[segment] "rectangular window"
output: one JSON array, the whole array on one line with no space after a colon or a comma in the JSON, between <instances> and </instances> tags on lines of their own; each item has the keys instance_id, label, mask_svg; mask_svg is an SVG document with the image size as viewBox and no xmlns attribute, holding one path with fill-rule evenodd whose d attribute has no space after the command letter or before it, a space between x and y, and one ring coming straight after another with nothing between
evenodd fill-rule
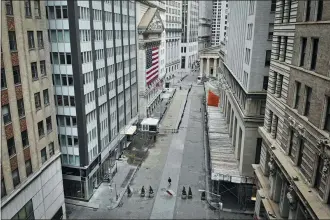
<instances>
[{"instance_id":1,"label":"rectangular window","mask_svg":"<svg viewBox=\"0 0 330 220\"><path fill-rule=\"evenodd\" d=\"M275 12L276 10L276 0L271 0L271 12Z\"/></svg>"},{"instance_id":2,"label":"rectangular window","mask_svg":"<svg viewBox=\"0 0 330 220\"><path fill-rule=\"evenodd\" d=\"M29 145L28 133L27 130L23 131L21 133L22 144L23 146L24 147Z\"/></svg>"},{"instance_id":3,"label":"rectangular window","mask_svg":"<svg viewBox=\"0 0 330 220\"><path fill-rule=\"evenodd\" d=\"M249 41L252 37L253 24L248 24L248 29L247 38Z\"/></svg>"},{"instance_id":4,"label":"rectangular window","mask_svg":"<svg viewBox=\"0 0 330 220\"><path fill-rule=\"evenodd\" d=\"M311 102L312 88L307 86L306 85L305 90L306 97L305 106L304 115L307 116L309 115Z\"/></svg>"},{"instance_id":5,"label":"rectangular window","mask_svg":"<svg viewBox=\"0 0 330 220\"><path fill-rule=\"evenodd\" d=\"M25 114L24 103L23 98L19 100L17 100L17 102L18 114L20 118L25 116Z\"/></svg>"},{"instance_id":6,"label":"rectangular window","mask_svg":"<svg viewBox=\"0 0 330 220\"><path fill-rule=\"evenodd\" d=\"M32 79L34 80L38 79L38 75L37 64L38 63L34 62L32 64L31 62L31 67Z\"/></svg>"},{"instance_id":7,"label":"rectangular window","mask_svg":"<svg viewBox=\"0 0 330 220\"><path fill-rule=\"evenodd\" d=\"M42 164L46 162L47 160L47 156L46 147L45 147L41 150L41 154Z\"/></svg>"},{"instance_id":8,"label":"rectangular window","mask_svg":"<svg viewBox=\"0 0 330 220\"><path fill-rule=\"evenodd\" d=\"M27 31L28 39L29 50L30 49L34 49L35 48L34 37L34 32L32 31Z\"/></svg>"},{"instance_id":9,"label":"rectangular window","mask_svg":"<svg viewBox=\"0 0 330 220\"><path fill-rule=\"evenodd\" d=\"M268 38L268 40L272 40L273 38L274 27L274 23L269 23Z\"/></svg>"},{"instance_id":10,"label":"rectangular window","mask_svg":"<svg viewBox=\"0 0 330 220\"><path fill-rule=\"evenodd\" d=\"M263 90L266 90L267 92L269 77L268 76L264 76L263 81Z\"/></svg>"},{"instance_id":11,"label":"rectangular window","mask_svg":"<svg viewBox=\"0 0 330 220\"><path fill-rule=\"evenodd\" d=\"M14 84L17 85L15 84L19 84L21 83L20 70L19 66L13 66L12 69L13 67L13 72Z\"/></svg>"},{"instance_id":12,"label":"rectangular window","mask_svg":"<svg viewBox=\"0 0 330 220\"><path fill-rule=\"evenodd\" d=\"M40 92L38 92L34 94L35 104L36 111L37 110L41 109L41 103Z\"/></svg>"},{"instance_id":13,"label":"rectangular window","mask_svg":"<svg viewBox=\"0 0 330 220\"><path fill-rule=\"evenodd\" d=\"M8 31L9 43L10 49L11 51L15 51L17 50L16 37L15 31Z\"/></svg>"},{"instance_id":14,"label":"rectangular window","mask_svg":"<svg viewBox=\"0 0 330 220\"><path fill-rule=\"evenodd\" d=\"M52 130L52 123L51 116L47 117L46 120L47 131L49 134Z\"/></svg>"},{"instance_id":15,"label":"rectangular window","mask_svg":"<svg viewBox=\"0 0 330 220\"><path fill-rule=\"evenodd\" d=\"M40 0L34 0L35 15L36 19L37 18L41 17L40 8Z\"/></svg>"},{"instance_id":16,"label":"rectangular window","mask_svg":"<svg viewBox=\"0 0 330 220\"><path fill-rule=\"evenodd\" d=\"M299 66L304 66L304 64L305 56L306 52L307 38L303 37L305 38L301 38L301 46L300 57L300 61Z\"/></svg>"},{"instance_id":17,"label":"rectangular window","mask_svg":"<svg viewBox=\"0 0 330 220\"><path fill-rule=\"evenodd\" d=\"M245 59L245 63L248 64L249 64L250 60L250 51L252 51L248 48L246 48Z\"/></svg>"},{"instance_id":18,"label":"rectangular window","mask_svg":"<svg viewBox=\"0 0 330 220\"><path fill-rule=\"evenodd\" d=\"M4 184L4 180L2 177L1 182L1 198L2 198L7 195L6 193L5 182Z\"/></svg>"},{"instance_id":19,"label":"rectangular window","mask_svg":"<svg viewBox=\"0 0 330 220\"><path fill-rule=\"evenodd\" d=\"M307 0L306 3L305 19L305 21L310 21L310 17L311 7L311 0Z\"/></svg>"},{"instance_id":20,"label":"rectangular window","mask_svg":"<svg viewBox=\"0 0 330 220\"><path fill-rule=\"evenodd\" d=\"M54 155L55 152L54 147L54 142L51 142L49 145L49 153L50 157Z\"/></svg>"},{"instance_id":21,"label":"rectangular window","mask_svg":"<svg viewBox=\"0 0 330 220\"><path fill-rule=\"evenodd\" d=\"M13 137L9 139L8 138L7 143L8 153L9 157L10 157L16 154L16 150L15 146L14 137Z\"/></svg>"},{"instance_id":22,"label":"rectangular window","mask_svg":"<svg viewBox=\"0 0 330 220\"><path fill-rule=\"evenodd\" d=\"M286 36L284 36L284 47L283 51L284 61L286 61L286 56L288 41L288 37Z\"/></svg>"},{"instance_id":23,"label":"rectangular window","mask_svg":"<svg viewBox=\"0 0 330 220\"><path fill-rule=\"evenodd\" d=\"M43 91L44 104L45 106L49 105L49 96L48 89L46 89L44 90Z\"/></svg>"},{"instance_id":24,"label":"rectangular window","mask_svg":"<svg viewBox=\"0 0 330 220\"><path fill-rule=\"evenodd\" d=\"M317 21L321 21L322 20L323 8L323 0L318 0L317 13Z\"/></svg>"},{"instance_id":25,"label":"rectangular window","mask_svg":"<svg viewBox=\"0 0 330 220\"><path fill-rule=\"evenodd\" d=\"M9 104L5 105L3 105L2 108L2 113L3 121L5 125L11 122L11 117Z\"/></svg>"},{"instance_id":26,"label":"rectangular window","mask_svg":"<svg viewBox=\"0 0 330 220\"><path fill-rule=\"evenodd\" d=\"M254 13L254 0L250 0L249 3L249 15L255 14Z\"/></svg>"},{"instance_id":27,"label":"rectangular window","mask_svg":"<svg viewBox=\"0 0 330 220\"><path fill-rule=\"evenodd\" d=\"M20 180L19 173L18 169L14 169L16 170L12 171L12 175L13 183L14 187L15 187L20 184Z\"/></svg>"},{"instance_id":28,"label":"rectangular window","mask_svg":"<svg viewBox=\"0 0 330 220\"><path fill-rule=\"evenodd\" d=\"M7 88L7 84L6 80L5 69L3 68L1 68L1 89Z\"/></svg>"},{"instance_id":29,"label":"rectangular window","mask_svg":"<svg viewBox=\"0 0 330 220\"><path fill-rule=\"evenodd\" d=\"M321 157L323 156L319 156L318 167L317 166L317 171L315 179L315 187L320 194L323 194L323 190L324 190L322 186L323 166L324 168L324 158Z\"/></svg>"},{"instance_id":30,"label":"rectangular window","mask_svg":"<svg viewBox=\"0 0 330 220\"><path fill-rule=\"evenodd\" d=\"M277 74L277 77L279 77L279 82L278 80L279 85L276 86L278 89L277 93L279 98L280 97L281 97L282 88L283 82L283 75L281 74Z\"/></svg>"},{"instance_id":31,"label":"rectangular window","mask_svg":"<svg viewBox=\"0 0 330 220\"><path fill-rule=\"evenodd\" d=\"M319 39L317 38L313 38L312 41L312 53L311 68L309 69L314 70L315 70L317 62L318 50Z\"/></svg>"},{"instance_id":32,"label":"rectangular window","mask_svg":"<svg viewBox=\"0 0 330 220\"><path fill-rule=\"evenodd\" d=\"M264 115L265 113L266 106L266 102L264 101L261 102L260 111L260 115Z\"/></svg>"},{"instance_id":33,"label":"rectangular window","mask_svg":"<svg viewBox=\"0 0 330 220\"><path fill-rule=\"evenodd\" d=\"M41 31L37 31L38 49L39 47L39 49L44 47L43 34L43 32Z\"/></svg>"},{"instance_id":34,"label":"rectangular window","mask_svg":"<svg viewBox=\"0 0 330 220\"><path fill-rule=\"evenodd\" d=\"M324 130L326 130L330 132L330 97L327 98L327 103L326 112L325 119Z\"/></svg>"},{"instance_id":35,"label":"rectangular window","mask_svg":"<svg viewBox=\"0 0 330 220\"><path fill-rule=\"evenodd\" d=\"M44 129L43 121L39 121L41 122L38 122L37 127L38 125L38 130L39 138L40 140L43 136L44 137L45 134Z\"/></svg>"},{"instance_id":36,"label":"rectangular window","mask_svg":"<svg viewBox=\"0 0 330 220\"><path fill-rule=\"evenodd\" d=\"M295 90L295 98L294 105L294 109L297 109L299 104L300 98L300 91L301 83L297 81L295 83L296 92Z\"/></svg>"},{"instance_id":37,"label":"rectangular window","mask_svg":"<svg viewBox=\"0 0 330 220\"><path fill-rule=\"evenodd\" d=\"M298 157L297 166L300 167L301 167L302 162L303 160L302 161L304 150L304 146L305 148L304 144L304 140L302 139L300 139L299 149L298 153Z\"/></svg>"},{"instance_id":38,"label":"rectangular window","mask_svg":"<svg viewBox=\"0 0 330 220\"><path fill-rule=\"evenodd\" d=\"M46 65L44 60L40 61L40 70L41 76L45 76L46 74Z\"/></svg>"},{"instance_id":39,"label":"rectangular window","mask_svg":"<svg viewBox=\"0 0 330 220\"><path fill-rule=\"evenodd\" d=\"M66 19L68 18L68 13L67 6L62 6L62 10L63 18Z\"/></svg>"},{"instance_id":40,"label":"rectangular window","mask_svg":"<svg viewBox=\"0 0 330 220\"><path fill-rule=\"evenodd\" d=\"M32 16L31 11L31 4L30 0L25 0L25 16L27 17L31 17Z\"/></svg>"},{"instance_id":41,"label":"rectangular window","mask_svg":"<svg viewBox=\"0 0 330 220\"><path fill-rule=\"evenodd\" d=\"M291 128L290 132L289 147L288 155L291 156L292 156L292 149L294 144L293 141L294 136L294 132Z\"/></svg>"},{"instance_id":42,"label":"rectangular window","mask_svg":"<svg viewBox=\"0 0 330 220\"><path fill-rule=\"evenodd\" d=\"M61 13L61 6L55 6L56 13L56 17L57 19L61 19L62 18Z\"/></svg>"},{"instance_id":43,"label":"rectangular window","mask_svg":"<svg viewBox=\"0 0 330 220\"><path fill-rule=\"evenodd\" d=\"M257 138L256 154L255 155L255 164L259 164L260 162L260 157L262 142L262 138Z\"/></svg>"},{"instance_id":44,"label":"rectangular window","mask_svg":"<svg viewBox=\"0 0 330 220\"><path fill-rule=\"evenodd\" d=\"M271 50L267 50L266 53L265 62L265 66L270 66L271 56Z\"/></svg>"},{"instance_id":45,"label":"rectangular window","mask_svg":"<svg viewBox=\"0 0 330 220\"><path fill-rule=\"evenodd\" d=\"M13 15L13 9L12 0L7 0L5 1L6 9L6 15Z\"/></svg>"},{"instance_id":46,"label":"rectangular window","mask_svg":"<svg viewBox=\"0 0 330 220\"><path fill-rule=\"evenodd\" d=\"M32 168L31 159L25 161L26 175L27 177L32 174Z\"/></svg>"}]
</instances>

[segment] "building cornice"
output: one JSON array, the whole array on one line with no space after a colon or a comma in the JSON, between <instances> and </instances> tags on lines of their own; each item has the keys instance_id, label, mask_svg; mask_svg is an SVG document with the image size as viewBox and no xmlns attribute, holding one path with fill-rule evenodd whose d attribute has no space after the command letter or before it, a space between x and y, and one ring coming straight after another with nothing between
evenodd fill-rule
<instances>
[{"instance_id":1,"label":"building cornice","mask_svg":"<svg viewBox=\"0 0 330 220\"><path fill-rule=\"evenodd\" d=\"M143 4L148 5L150 7L155 7L159 9L160 11L165 12L166 12L166 9L161 7L160 6L155 4L151 1L147 0L137 0L137 2L139 2ZM160 2L162 2L161 0Z\"/></svg>"}]
</instances>

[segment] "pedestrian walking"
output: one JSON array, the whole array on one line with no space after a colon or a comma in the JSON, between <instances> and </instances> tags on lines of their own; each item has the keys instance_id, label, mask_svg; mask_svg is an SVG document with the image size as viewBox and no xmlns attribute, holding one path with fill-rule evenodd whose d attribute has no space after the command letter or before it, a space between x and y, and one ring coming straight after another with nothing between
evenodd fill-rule
<instances>
[{"instance_id":1,"label":"pedestrian walking","mask_svg":"<svg viewBox=\"0 0 330 220\"><path fill-rule=\"evenodd\" d=\"M168 185L171 186L171 178L169 176L168 181Z\"/></svg>"}]
</instances>

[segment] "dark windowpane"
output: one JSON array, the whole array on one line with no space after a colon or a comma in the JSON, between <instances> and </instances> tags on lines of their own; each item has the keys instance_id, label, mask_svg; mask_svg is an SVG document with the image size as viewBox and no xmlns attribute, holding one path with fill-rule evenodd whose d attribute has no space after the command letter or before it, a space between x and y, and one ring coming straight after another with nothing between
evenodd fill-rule
<instances>
[{"instance_id":1,"label":"dark windowpane","mask_svg":"<svg viewBox=\"0 0 330 220\"><path fill-rule=\"evenodd\" d=\"M12 0L7 0L5 1L6 9L6 15L13 15L13 11Z\"/></svg>"},{"instance_id":2,"label":"dark windowpane","mask_svg":"<svg viewBox=\"0 0 330 220\"><path fill-rule=\"evenodd\" d=\"M58 107L59 106L63 106L63 100L62 96L58 95L56 97Z\"/></svg>"},{"instance_id":3,"label":"dark windowpane","mask_svg":"<svg viewBox=\"0 0 330 220\"><path fill-rule=\"evenodd\" d=\"M24 117L25 115L24 102L23 98L19 100L17 100L17 104L18 112L19 117Z\"/></svg>"},{"instance_id":4,"label":"dark windowpane","mask_svg":"<svg viewBox=\"0 0 330 220\"><path fill-rule=\"evenodd\" d=\"M7 84L6 79L5 69L3 68L1 68L1 89L6 88L7 88Z\"/></svg>"},{"instance_id":5,"label":"dark windowpane","mask_svg":"<svg viewBox=\"0 0 330 220\"><path fill-rule=\"evenodd\" d=\"M67 6L62 6L63 18L68 18L68 15Z\"/></svg>"},{"instance_id":6,"label":"dark windowpane","mask_svg":"<svg viewBox=\"0 0 330 220\"><path fill-rule=\"evenodd\" d=\"M69 100L68 96L63 96L64 102L64 106L69 106Z\"/></svg>"},{"instance_id":7,"label":"dark windowpane","mask_svg":"<svg viewBox=\"0 0 330 220\"><path fill-rule=\"evenodd\" d=\"M311 0L307 0L306 3L306 8L305 17L305 21L309 21L310 19L311 4Z\"/></svg>"},{"instance_id":8,"label":"dark windowpane","mask_svg":"<svg viewBox=\"0 0 330 220\"><path fill-rule=\"evenodd\" d=\"M71 58L71 54L66 54L66 58L67 64L72 64Z\"/></svg>"},{"instance_id":9,"label":"dark windowpane","mask_svg":"<svg viewBox=\"0 0 330 220\"><path fill-rule=\"evenodd\" d=\"M24 147L29 145L28 134L27 130L26 130L22 132L21 131L21 136L23 148Z\"/></svg>"},{"instance_id":10,"label":"dark windowpane","mask_svg":"<svg viewBox=\"0 0 330 220\"><path fill-rule=\"evenodd\" d=\"M267 90L268 86L268 82L269 78L268 76L264 76L263 83L263 90Z\"/></svg>"},{"instance_id":11,"label":"dark windowpane","mask_svg":"<svg viewBox=\"0 0 330 220\"><path fill-rule=\"evenodd\" d=\"M270 66L271 56L271 50L267 50L266 52L265 65L266 66Z\"/></svg>"},{"instance_id":12,"label":"dark windowpane","mask_svg":"<svg viewBox=\"0 0 330 220\"><path fill-rule=\"evenodd\" d=\"M32 31L28 31L27 33L28 37L28 41L29 49L34 49L35 48L34 37L34 32Z\"/></svg>"},{"instance_id":13,"label":"dark windowpane","mask_svg":"<svg viewBox=\"0 0 330 220\"><path fill-rule=\"evenodd\" d=\"M68 84L69 86L73 86L73 76L69 75L68 76Z\"/></svg>"},{"instance_id":14,"label":"dark windowpane","mask_svg":"<svg viewBox=\"0 0 330 220\"><path fill-rule=\"evenodd\" d=\"M36 110L39 110L41 107L41 102L40 93L39 92L34 94L35 102L35 106Z\"/></svg>"},{"instance_id":15,"label":"dark windowpane","mask_svg":"<svg viewBox=\"0 0 330 220\"><path fill-rule=\"evenodd\" d=\"M75 106L75 100L74 96L70 96L70 104L71 106Z\"/></svg>"},{"instance_id":16,"label":"dark windowpane","mask_svg":"<svg viewBox=\"0 0 330 220\"><path fill-rule=\"evenodd\" d=\"M289 142L290 140L289 145L289 152L288 153L290 157L292 154L293 142L294 132L291 128L290 133L290 138Z\"/></svg>"},{"instance_id":17,"label":"dark windowpane","mask_svg":"<svg viewBox=\"0 0 330 220\"><path fill-rule=\"evenodd\" d=\"M38 79L38 75L37 64L38 63L35 62L31 63L31 68L32 78L35 79L33 80Z\"/></svg>"},{"instance_id":18,"label":"dark windowpane","mask_svg":"<svg viewBox=\"0 0 330 220\"><path fill-rule=\"evenodd\" d=\"M61 13L61 6L57 6L55 7L56 9L56 17L57 19L61 19L62 18Z\"/></svg>"},{"instance_id":19,"label":"dark windowpane","mask_svg":"<svg viewBox=\"0 0 330 220\"><path fill-rule=\"evenodd\" d=\"M60 57L60 64L65 64L65 54L63 53L59 53Z\"/></svg>"},{"instance_id":20,"label":"dark windowpane","mask_svg":"<svg viewBox=\"0 0 330 220\"><path fill-rule=\"evenodd\" d=\"M31 17L32 16L31 13L31 4L30 0L25 0L25 16L27 17Z\"/></svg>"},{"instance_id":21,"label":"dark windowpane","mask_svg":"<svg viewBox=\"0 0 330 220\"><path fill-rule=\"evenodd\" d=\"M313 41L312 55L311 66L311 70L315 70L317 62L318 50L319 39L315 38L317 39L313 39L312 43Z\"/></svg>"},{"instance_id":22,"label":"dark windowpane","mask_svg":"<svg viewBox=\"0 0 330 220\"><path fill-rule=\"evenodd\" d=\"M284 61L286 61L286 55L288 43L288 37L286 36L284 36L284 50L283 51Z\"/></svg>"},{"instance_id":23,"label":"dark windowpane","mask_svg":"<svg viewBox=\"0 0 330 220\"><path fill-rule=\"evenodd\" d=\"M7 140L7 145L9 157L10 157L16 154L16 151L14 139L13 137Z\"/></svg>"},{"instance_id":24,"label":"dark windowpane","mask_svg":"<svg viewBox=\"0 0 330 220\"><path fill-rule=\"evenodd\" d=\"M42 76L45 76L46 74L46 65L44 60L40 61L40 72Z\"/></svg>"},{"instance_id":25,"label":"dark windowpane","mask_svg":"<svg viewBox=\"0 0 330 220\"><path fill-rule=\"evenodd\" d=\"M2 108L2 113L3 121L5 125L11 122L11 119L10 108L8 104L7 105L3 105Z\"/></svg>"},{"instance_id":26,"label":"dark windowpane","mask_svg":"<svg viewBox=\"0 0 330 220\"><path fill-rule=\"evenodd\" d=\"M13 184L15 188L18 184L19 186L20 181L19 172L17 168L16 170L12 171L12 174Z\"/></svg>"},{"instance_id":27,"label":"dark windowpane","mask_svg":"<svg viewBox=\"0 0 330 220\"><path fill-rule=\"evenodd\" d=\"M300 139L300 143L298 155L298 161L297 166L300 167L302 163L303 159L302 161L304 150L304 140L302 139Z\"/></svg>"},{"instance_id":28,"label":"dark windowpane","mask_svg":"<svg viewBox=\"0 0 330 220\"><path fill-rule=\"evenodd\" d=\"M21 83L20 70L19 66L13 66L13 72L14 84L19 84Z\"/></svg>"},{"instance_id":29,"label":"dark windowpane","mask_svg":"<svg viewBox=\"0 0 330 220\"><path fill-rule=\"evenodd\" d=\"M54 148L54 144L52 141L49 145L49 152L50 158L53 154L54 155L55 152Z\"/></svg>"},{"instance_id":30,"label":"dark windowpane","mask_svg":"<svg viewBox=\"0 0 330 220\"><path fill-rule=\"evenodd\" d=\"M50 115L47 119L46 117L46 121L47 131L48 133L52 131L52 122L51 117Z\"/></svg>"},{"instance_id":31,"label":"dark windowpane","mask_svg":"<svg viewBox=\"0 0 330 220\"><path fill-rule=\"evenodd\" d=\"M296 90L295 99L294 108L297 109L299 104L300 98L300 91L301 83L296 81Z\"/></svg>"},{"instance_id":32,"label":"dark windowpane","mask_svg":"<svg viewBox=\"0 0 330 220\"><path fill-rule=\"evenodd\" d=\"M65 85L66 87L67 83L67 75L62 75L62 85Z\"/></svg>"},{"instance_id":33,"label":"dark windowpane","mask_svg":"<svg viewBox=\"0 0 330 220\"><path fill-rule=\"evenodd\" d=\"M305 108L304 115L307 116L309 115L311 102L312 88L311 88L307 86L306 87L306 99Z\"/></svg>"},{"instance_id":34,"label":"dark windowpane","mask_svg":"<svg viewBox=\"0 0 330 220\"><path fill-rule=\"evenodd\" d=\"M260 160L260 156L262 143L262 138L257 138L256 155L255 153L255 164L259 164Z\"/></svg>"},{"instance_id":35,"label":"dark windowpane","mask_svg":"<svg viewBox=\"0 0 330 220\"><path fill-rule=\"evenodd\" d=\"M34 0L35 14L35 15L38 19L41 15L40 10L40 0Z\"/></svg>"},{"instance_id":36,"label":"dark windowpane","mask_svg":"<svg viewBox=\"0 0 330 220\"><path fill-rule=\"evenodd\" d=\"M304 66L304 64L305 56L306 52L307 38L302 38L301 41L301 49L300 62L300 66Z\"/></svg>"},{"instance_id":37,"label":"dark windowpane","mask_svg":"<svg viewBox=\"0 0 330 220\"><path fill-rule=\"evenodd\" d=\"M17 50L16 37L15 31L8 31L9 43L10 49L11 51L15 51Z\"/></svg>"},{"instance_id":38,"label":"dark windowpane","mask_svg":"<svg viewBox=\"0 0 330 220\"><path fill-rule=\"evenodd\" d=\"M328 131L330 131L330 98L328 98L327 101L326 116L325 120L325 124L324 129Z\"/></svg>"},{"instance_id":39,"label":"dark windowpane","mask_svg":"<svg viewBox=\"0 0 330 220\"><path fill-rule=\"evenodd\" d=\"M317 13L317 21L318 21L322 20L323 8L323 0L318 0L318 4L317 8L318 6Z\"/></svg>"},{"instance_id":40,"label":"dark windowpane","mask_svg":"<svg viewBox=\"0 0 330 220\"><path fill-rule=\"evenodd\" d=\"M37 36L38 44L38 48L43 48L44 46L43 36L43 32L41 31L37 31Z\"/></svg>"},{"instance_id":41,"label":"dark windowpane","mask_svg":"<svg viewBox=\"0 0 330 220\"><path fill-rule=\"evenodd\" d=\"M28 177L31 173L32 175L32 166L30 158L29 160L25 161L26 173L26 174Z\"/></svg>"},{"instance_id":42,"label":"dark windowpane","mask_svg":"<svg viewBox=\"0 0 330 220\"><path fill-rule=\"evenodd\" d=\"M6 192L5 184L4 179L1 179L1 198L2 198L7 195Z\"/></svg>"},{"instance_id":43,"label":"dark windowpane","mask_svg":"<svg viewBox=\"0 0 330 220\"><path fill-rule=\"evenodd\" d=\"M41 150L41 155L42 163L46 162L47 160L47 156L46 147Z\"/></svg>"},{"instance_id":44,"label":"dark windowpane","mask_svg":"<svg viewBox=\"0 0 330 220\"><path fill-rule=\"evenodd\" d=\"M38 122L38 130L39 138L41 138L45 135L44 130L44 128L43 121L39 121L41 122Z\"/></svg>"},{"instance_id":45,"label":"dark windowpane","mask_svg":"<svg viewBox=\"0 0 330 220\"><path fill-rule=\"evenodd\" d=\"M49 96L48 89L44 89L46 90L43 90L44 104L45 106L49 104Z\"/></svg>"}]
</instances>

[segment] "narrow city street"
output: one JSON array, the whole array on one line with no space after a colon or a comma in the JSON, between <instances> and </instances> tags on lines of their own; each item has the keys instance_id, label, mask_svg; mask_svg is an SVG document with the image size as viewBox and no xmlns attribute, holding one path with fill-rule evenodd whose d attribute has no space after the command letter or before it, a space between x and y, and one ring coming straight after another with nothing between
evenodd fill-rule
<instances>
[{"instance_id":1,"label":"narrow city street","mask_svg":"<svg viewBox=\"0 0 330 220\"><path fill-rule=\"evenodd\" d=\"M96 209L81 206L67 205L68 215L69 219L100 219L104 218L111 219L219 219L219 212L209 209L207 202L201 200L199 189L205 189L204 149L203 144L203 117L200 111L204 91L202 86L196 84L196 75L189 75L180 83L183 90L188 90L191 84L193 85L188 97L181 124L178 133L162 134L158 135L154 148L149 149L149 154L135 175L130 185L133 191L133 195L129 198L125 193L119 206L110 210L103 205ZM245 215L221 212L220 215L222 219L247 219L252 217ZM140 197L140 190L143 185L147 192L150 185L153 189L156 195L152 198L144 197ZM188 190L190 186L193 195L192 199L181 199L181 193L183 186ZM167 177L171 177L172 183L169 189L173 190L176 195L170 196L164 191L168 188ZM166 114L174 114L169 107L163 120L167 120L166 118ZM175 101L169 105L177 105ZM105 201L112 198L106 198Z\"/></svg>"}]
</instances>

